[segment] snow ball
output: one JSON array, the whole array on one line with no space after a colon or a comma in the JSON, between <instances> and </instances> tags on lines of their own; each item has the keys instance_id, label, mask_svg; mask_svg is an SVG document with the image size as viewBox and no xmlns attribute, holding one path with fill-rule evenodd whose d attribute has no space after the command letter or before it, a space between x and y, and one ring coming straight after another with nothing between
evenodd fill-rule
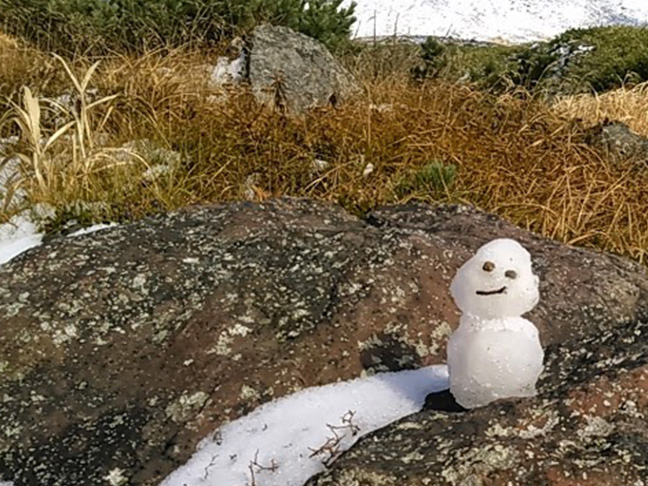
<instances>
[{"instance_id":1,"label":"snow ball","mask_svg":"<svg viewBox=\"0 0 648 486\"><path fill-rule=\"evenodd\" d=\"M539 301L538 277L533 274L530 253L516 241L511 239L496 239L481 247L474 256L459 269L451 285L451 293L457 305L462 312L487 319L519 316L531 310Z\"/></svg>"},{"instance_id":2,"label":"snow ball","mask_svg":"<svg viewBox=\"0 0 648 486\"><path fill-rule=\"evenodd\" d=\"M458 404L468 409L484 406L499 399L529 397L536 396L536 383L543 369L544 354L539 338L538 331L532 323L522 317L511 317L504 319L485 322L472 322L480 319L468 317L464 319L448 342L448 363L450 378L450 390Z\"/></svg>"}]
</instances>

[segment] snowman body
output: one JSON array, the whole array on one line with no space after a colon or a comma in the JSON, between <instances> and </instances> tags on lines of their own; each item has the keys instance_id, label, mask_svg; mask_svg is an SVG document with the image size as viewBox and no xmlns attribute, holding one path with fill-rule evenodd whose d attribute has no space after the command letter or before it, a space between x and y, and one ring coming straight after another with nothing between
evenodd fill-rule
<instances>
[{"instance_id":1,"label":"snowman body","mask_svg":"<svg viewBox=\"0 0 648 486\"><path fill-rule=\"evenodd\" d=\"M540 342L538 330L533 323L521 316L535 306L539 300L538 279L532 270L530 254L516 241L508 239L499 239L486 244L467 262L459 270L451 286L451 292L462 313L459 326L450 338L447 350L451 392L457 402L465 408L477 408L502 398L528 397L536 395L536 383L543 368L544 353Z\"/></svg>"},{"instance_id":2,"label":"snowman body","mask_svg":"<svg viewBox=\"0 0 648 486\"><path fill-rule=\"evenodd\" d=\"M448 344L448 364L450 372L450 389L458 403L465 408L477 408L502 398L517 397L530 397L536 394L536 382L542 371L544 355L537 328L529 321L521 317L511 317L503 319L482 319L469 315L464 315L457 330L453 333Z\"/></svg>"}]
</instances>

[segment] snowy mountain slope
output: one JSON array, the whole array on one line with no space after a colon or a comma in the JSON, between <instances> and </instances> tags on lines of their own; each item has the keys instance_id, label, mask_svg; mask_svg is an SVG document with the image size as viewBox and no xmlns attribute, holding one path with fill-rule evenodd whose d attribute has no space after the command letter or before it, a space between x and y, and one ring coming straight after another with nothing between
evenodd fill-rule
<instances>
[{"instance_id":1,"label":"snowy mountain slope","mask_svg":"<svg viewBox=\"0 0 648 486\"><path fill-rule=\"evenodd\" d=\"M401 35L414 36L446 36L487 41L492 40L504 40L510 42L519 42L548 39L570 28L600 25L620 24L639 25L648 23L648 1L644 0L355 0L357 4L356 13L358 20L354 27L356 37L372 37L375 31L377 36ZM352 0L346 0L344 4L349 5Z\"/></svg>"}]
</instances>

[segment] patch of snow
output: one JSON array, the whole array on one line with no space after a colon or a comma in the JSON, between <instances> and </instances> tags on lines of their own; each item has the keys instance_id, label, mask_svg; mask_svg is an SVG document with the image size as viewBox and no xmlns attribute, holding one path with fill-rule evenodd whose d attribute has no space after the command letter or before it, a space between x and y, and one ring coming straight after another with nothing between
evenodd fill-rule
<instances>
[{"instance_id":1,"label":"patch of snow","mask_svg":"<svg viewBox=\"0 0 648 486\"><path fill-rule=\"evenodd\" d=\"M76 231L69 234L68 237L76 237L93 233L109 228L111 228L117 225L116 223L110 223L106 224L98 224L85 228Z\"/></svg>"},{"instance_id":2,"label":"patch of snow","mask_svg":"<svg viewBox=\"0 0 648 486\"><path fill-rule=\"evenodd\" d=\"M153 181L164 175L169 174L172 170L171 166L164 164L160 164L158 165L154 165L147 169L143 174L143 178L149 181Z\"/></svg>"},{"instance_id":3,"label":"patch of snow","mask_svg":"<svg viewBox=\"0 0 648 486\"><path fill-rule=\"evenodd\" d=\"M375 169L375 167L373 163L368 163L363 171L363 177L367 177L373 173Z\"/></svg>"},{"instance_id":4,"label":"patch of snow","mask_svg":"<svg viewBox=\"0 0 648 486\"><path fill-rule=\"evenodd\" d=\"M338 449L333 458L350 447L362 436L420 410L427 394L449 388L446 366L433 366L416 370L379 374L350 381L306 389L287 397L265 404L246 416L224 426L199 444L197 451L188 462L166 478L160 486L187 486L210 485L245 486L252 484L259 486L302 486L309 478L325 469L324 462L331 458L323 446L331 445Z\"/></svg>"},{"instance_id":5,"label":"patch of snow","mask_svg":"<svg viewBox=\"0 0 648 486\"><path fill-rule=\"evenodd\" d=\"M527 42L551 38L571 28L618 24L641 25L648 23L648 2L641 0L437 0L355 0L357 21L353 28L356 36L360 38L382 37L395 35L418 37L431 36L452 37L485 41ZM353 0L345 0L342 5L347 7Z\"/></svg>"},{"instance_id":6,"label":"patch of snow","mask_svg":"<svg viewBox=\"0 0 648 486\"><path fill-rule=\"evenodd\" d=\"M239 83L244 78L246 58L242 53L238 58L231 60L226 57L222 57L218 58L217 63L214 67L211 74L211 80L214 86L221 86L230 83Z\"/></svg>"},{"instance_id":7,"label":"patch of snow","mask_svg":"<svg viewBox=\"0 0 648 486\"><path fill-rule=\"evenodd\" d=\"M41 244L43 235L39 233L37 226L24 212L15 216L7 223L0 225L0 265L6 263L20 254L32 248Z\"/></svg>"},{"instance_id":8,"label":"patch of snow","mask_svg":"<svg viewBox=\"0 0 648 486\"><path fill-rule=\"evenodd\" d=\"M41 212L43 208L38 207L36 211L24 211L14 216L7 222L0 225L0 265L6 263L15 257L29 249L39 245L42 241L42 237L32 215ZM16 157L6 161L0 169L0 205L6 205L13 208L24 200L24 193L19 189L14 192L9 201L5 200L9 193L8 187L16 178L19 168L19 161ZM0 139L0 161L5 157L7 148L19 141L16 137Z\"/></svg>"}]
</instances>

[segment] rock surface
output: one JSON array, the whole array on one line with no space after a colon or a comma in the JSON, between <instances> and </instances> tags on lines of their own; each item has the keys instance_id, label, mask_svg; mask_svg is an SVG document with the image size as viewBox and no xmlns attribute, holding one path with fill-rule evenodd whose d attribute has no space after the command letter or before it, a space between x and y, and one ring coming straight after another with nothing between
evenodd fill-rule
<instances>
[{"instance_id":1,"label":"rock surface","mask_svg":"<svg viewBox=\"0 0 648 486\"><path fill-rule=\"evenodd\" d=\"M451 486L646 486L648 478L648 341L648 315L644 314L637 320L588 338L550 346L547 352L546 367L539 386L539 396L532 399L501 401L473 411L453 411L438 397L429 397L424 410L364 438L337 461L333 468L308 482L306 486L397 486L420 485Z\"/></svg>"},{"instance_id":2,"label":"rock surface","mask_svg":"<svg viewBox=\"0 0 648 486\"><path fill-rule=\"evenodd\" d=\"M212 81L218 85L228 82L249 84L252 92L259 102L295 113L302 113L314 107L342 102L360 91L359 85L349 71L338 62L321 42L286 27L265 24L255 29L249 41L237 41L234 46L241 54L229 62L227 58L221 58L212 73Z\"/></svg>"},{"instance_id":3,"label":"rock surface","mask_svg":"<svg viewBox=\"0 0 648 486\"><path fill-rule=\"evenodd\" d=\"M314 106L320 106L340 102L358 92L359 88L353 77L332 55L321 43L305 35L297 33L286 27L266 25L257 28L252 33L249 69L249 78L253 92L260 101L272 104L280 102L280 98L284 94L287 108L295 112L302 112ZM277 80L283 87L283 94L278 92Z\"/></svg>"},{"instance_id":4,"label":"rock surface","mask_svg":"<svg viewBox=\"0 0 648 486\"><path fill-rule=\"evenodd\" d=\"M613 160L618 161L630 160L639 161L644 165L648 164L648 140L647 138L633 132L626 124L619 122L605 122L590 129L587 138L587 142L591 145L602 151Z\"/></svg>"},{"instance_id":5,"label":"rock surface","mask_svg":"<svg viewBox=\"0 0 648 486\"><path fill-rule=\"evenodd\" d=\"M57 237L0 268L0 480L13 480L16 486L82 486L106 484L108 477L132 485L153 485L189 458L198 442L225 421L242 416L260 404L302 388L354 377L364 372L413 368L445 361L445 343L459 316L447 290L456 268L483 243L496 237L517 237L532 253L541 282L542 302L529 316L539 326L544 343L555 346L578 339L601 339L626 333L645 314L648 279L639 266L617 257L563 246L527 233L491 215L461 207L432 208L425 206L387 207L360 220L333 206L301 200L281 200L262 204L241 203L194 208L74 238ZM544 388L552 400L560 400L562 387ZM590 359L574 352L567 362ZM620 436L622 443L633 444L633 439ZM591 367L581 366L589 380Z\"/></svg>"}]
</instances>

